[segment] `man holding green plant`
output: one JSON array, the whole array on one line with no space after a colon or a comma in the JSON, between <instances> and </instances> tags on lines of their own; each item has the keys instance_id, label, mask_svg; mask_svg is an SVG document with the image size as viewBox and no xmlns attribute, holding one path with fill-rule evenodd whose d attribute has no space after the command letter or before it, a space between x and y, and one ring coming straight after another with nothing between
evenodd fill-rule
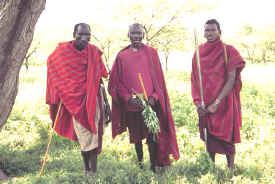
<instances>
[{"instance_id":1,"label":"man holding green plant","mask_svg":"<svg viewBox=\"0 0 275 184\"><path fill-rule=\"evenodd\" d=\"M199 46L198 55L195 54L193 58L191 80L192 93L193 101L197 108L199 119L200 136L206 143L207 150L213 162L215 162L215 153L226 154L228 167L233 170L234 166L235 150L235 143L240 143L241 112L240 95L240 91L242 86L241 77L241 72L245 65L244 61L237 50L232 46L225 44L220 40L221 32L220 26L216 19L212 19L207 21L204 27L204 36L207 40L207 42Z\"/></svg>"},{"instance_id":2,"label":"man holding green plant","mask_svg":"<svg viewBox=\"0 0 275 184\"><path fill-rule=\"evenodd\" d=\"M118 54L111 71L108 90L112 98L112 130L113 138L125 131L128 128L130 136L130 143L135 144L135 148L137 155L140 167L143 168L143 155L142 140L146 138L148 146L152 171L155 172L158 165L160 167L170 165L169 155L172 154L176 160L179 158L179 152L176 138L176 134L170 108L169 98L167 92L164 78L157 51L153 48L141 43L144 36L143 25L136 23L130 26L129 29L128 36L131 42L129 46L121 50ZM147 102L157 114L160 131L154 134L149 130L145 123L142 113L144 109L144 105L138 94L143 94L143 90L138 75L139 73L144 84L144 89L149 98ZM153 124L158 121L151 121L149 117L154 117L151 110L147 108L145 113L149 124Z\"/></svg>"},{"instance_id":3,"label":"man holding green plant","mask_svg":"<svg viewBox=\"0 0 275 184\"><path fill-rule=\"evenodd\" d=\"M47 87L46 102L50 108L50 115L53 122L55 122L54 129L60 135L72 140L78 140L81 148L81 154L83 158L85 169L85 174L97 172L97 156L101 151L102 144L103 124L106 123L106 116L108 116L110 112L108 107L108 103L104 97L105 91L101 77L107 77L107 73L104 65L101 59L101 51L95 46L89 43L91 34L89 25L84 23L76 24L75 26L73 35L76 40L60 43L52 54L48 57L47 64Z\"/></svg>"}]
</instances>

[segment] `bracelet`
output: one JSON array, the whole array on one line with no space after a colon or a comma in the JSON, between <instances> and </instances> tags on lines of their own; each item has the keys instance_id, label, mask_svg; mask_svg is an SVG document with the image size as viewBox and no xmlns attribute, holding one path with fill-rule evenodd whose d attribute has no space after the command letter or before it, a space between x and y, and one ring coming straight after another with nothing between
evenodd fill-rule
<instances>
[{"instance_id":1,"label":"bracelet","mask_svg":"<svg viewBox=\"0 0 275 184\"><path fill-rule=\"evenodd\" d=\"M216 105L220 104L221 100L220 100L217 98L214 103Z\"/></svg>"}]
</instances>

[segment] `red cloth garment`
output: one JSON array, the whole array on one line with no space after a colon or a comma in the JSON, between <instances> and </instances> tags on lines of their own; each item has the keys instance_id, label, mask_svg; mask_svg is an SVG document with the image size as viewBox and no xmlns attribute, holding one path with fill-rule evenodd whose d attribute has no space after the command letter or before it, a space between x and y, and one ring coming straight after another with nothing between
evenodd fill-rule
<instances>
[{"instance_id":1,"label":"red cloth garment","mask_svg":"<svg viewBox=\"0 0 275 184\"><path fill-rule=\"evenodd\" d=\"M140 112L128 111L125 114L125 122L129 132L130 142L131 143L135 144L140 142L144 139L148 137L148 130L145 124L144 119L141 113Z\"/></svg>"},{"instance_id":2,"label":"red cloth garment","mask_svg":"<svg viewBox=\"0 0 275 184\"><path fill-rule=\"evenodd\" d=\"M72 116L83 126L95 134L98 134L95 126L94 119L96 104L96 97L98 94L100 78L103 77L107 77L107 73L104 65L101 59L101 51L96 46L89 44L85 49L78 51L73 45L74 41L60 43L54 51L48 58L47 63L47 81L46 102L50 107L50 115L53 122L54 122L59 103L62 103L60 114L57 120L55 129L58 134L72 140L77 140L73 127Z\"/></svg>"},{"instance_id":3,"label":"red cloth garment","mask_svg":"<svg viewBox=\"0 0 275 184\"><path fill-rule=\"evenodd\" d=\"M222 99L217 112L207 115L205 119L205 125L207 128L209 133L219 139L231 143L238 143L242 140L240 138L241 116L240 91L242 86L241 77L241 72L245 65L244 61L237 50L232 46L226 45L220 40L216 40L214 43L207 42L199 46L200 62L202 78L202 83L204 96L203 96L206 107L215 101L217 97L220 93L227 79L227 73L236 69L236 79L233 88L224 99ZM191 85L193 101L196 105L201 103L198 71L195 54L194 55L192 63ZM200 135L203 140L203 125L200 121ZM226 49L228 59L227 64L225 61L224 44Z\"/></svg>"},{"instance_id":4,"label":"red cloth garment","mask_svg":"<svg viewBox=\"0 0 275 184\"><path fill-rule=\"evenodd\" d=\"M139 81L138 74L139 72L141 75L143 80L144 86L146 90L147 96L153 96L157 98L157 96L154 92L154 89L150 74L150 63L147 58L148 58L144 49L142 49L138 51L134 51L131 49L126 49L119 53L119 55L120 65L121 83L125 84L125 88L127 91L126 92L122 91L120 94L124 102L125 108L129 111L137 111L137 110L134 106L128 105L128 101L132 94L133 93L141 94L143 93L142 88Z\"/></svg>"},{"instance_id":5,"label":"red cloth garment","mask_svg":"<svg viewBox=\"0 0 275 184\"><path fill-rule=\"evenodd\" d=\"M158 143L158 165L170 165L169 154L172 154L176 161L179 157L179 152L176 137L176 133L170 107L169 99L162 70L157 51L153 48L145 45L136 52L130 50L129 46L119 52L111 70L110 79L108 87L108 91L112 98L112 132L113 138L125 131L126 131L127 125L125 121L127 111L136 111L126 103L133 93L133 92L142 93L140 85L138 81L138 73L142 74L144 85L148 96L152 96L159 101L161 111L159 119L160 121L160 131Z\"/></svg>"},{"instance_id":6,"label":"red cloth garment","mask_svg":"<svg viewBox=\"0 0 275 184\"><path fill-rule=\"evenodd\" d=\"M207 151L212 153L216 153L228 155L234 155L235 153L235 144L233 143L226 142L222 140L218 139L214 136L208 133L207 136Z\"/></svg>"}]
</instances>

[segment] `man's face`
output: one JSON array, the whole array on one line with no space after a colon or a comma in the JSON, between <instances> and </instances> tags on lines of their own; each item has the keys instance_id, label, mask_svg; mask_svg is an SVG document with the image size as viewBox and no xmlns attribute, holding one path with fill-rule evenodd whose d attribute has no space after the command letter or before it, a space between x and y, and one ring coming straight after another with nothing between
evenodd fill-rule
<instances>
[{"instance_id":1,"label":"man's face","mask_svg":"<svg viewBox=\"0 0 275 184\"><path fill-rule=\"evenodd\" d=\"M216 24L205 24L204 35L204 36L207 40L209 42L213 42L217 40L220 36L220 33L218 29Z\"/></svg>"},{"instance_id":2,"label":"man's face","mask_svg":"<svg viewBox=\"0 0 275 184\"><path fill-rule=\"evenodd\" d=\"M90 37L91 35L89 27L86 25L79 25L77 28L74 36L75 40L75 47L79 50L81 50L85 48L90 40Z\"/></svg>"},{"instance_id":3,"label":"man's face","mask_svg":"<svg viewBox=\"0 0 275 184\"><path fill-rule=\"evenodd\" d=\"M143 28L140 26L131 26L129 30L129 36L132 46L132 47L137 48L139 48L142 42L143 36Z\"/></svg>"}]
</instances>

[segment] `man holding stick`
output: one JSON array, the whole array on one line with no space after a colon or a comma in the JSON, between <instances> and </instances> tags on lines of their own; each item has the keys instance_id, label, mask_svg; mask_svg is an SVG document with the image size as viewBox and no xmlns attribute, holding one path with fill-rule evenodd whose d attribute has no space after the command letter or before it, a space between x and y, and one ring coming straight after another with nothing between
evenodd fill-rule
<instances>
[{"instance_id":1,"label":"man holding stick","mask_svg":"<svg viewBox=\"0 0 275 184\"><path fill-rule=\"evenodd\" d=\"M128 128L130 136L130 143L135 144L135 148L137 155L140 167L143 168L143 153L142 140L146 138L148 146L152 171L156 172L156 166L160 167L170 165L169 155L172 154L176 160L179 158L179 154L175 130L170 108L169 98L167 92L164 78L157 51L153 48L141 43L144 36L143 25L136 23L130 26L129 29L128 36L131 42L129 46L121 50L118 54L111 71L108 90L112 98L112 130L113 138L125 131ZM154 135L151 134L145 124L141 113L144 108L140 99L134 96L137 94L143 93L142 87L139 81L138 74L141 75L146 93L148 97L148 102L157 114L159 120L160 130L157 141L153 139Z\"/></svg>"},{"instance_id":2,"label":"man holding stick","mask_svg":"<svg viewBox=\"0 0 275 184\"><path fill-rule=\"evenodd\" d=\"M219 23L214 19L212 19L207 21L204 27L204 36L207 40L207 42L199 46L198 51L199 55L194 55L192 63L191 85L193 101L197 108L199 119L200 137L206 142L207 150L213 162L215 162L215 153L226 154L228 167L233 170L234 166L235 150L235 143L240 143L241 112L240 95L240 91L242 86L241 79L241 72L245 65L244 61L237 50L232 46L223 43L220 39L221 31ZM206 128L205 133L203 130Z\"/></svg>"},{"instance_id":3,"label":"man holding stick","mask_svg":"<svg viewBox=\"0 0 275 184\"><path fill-rule=\"evenodd\" d=\"M60 135L72 140L78 140L81 148L81 154L83 158L85 168L84 173L95 173L97 169L97 156L101 151L102 144L103 124L107 122L107 118L110 114L110 109L106 100L104 100L105 91L101 77L107 77L107 73L104 65L101 59L101 51L95 46L89 43L91 34L89 25L84 23L76 24L75 26L73 35L76 40L60 43L54 51L48 58L47 63L47 85L46 102L50 108L50 114L52 121L57 123L54 126L55 131ZM60 112L56 111L60 105Z\"/></svg>"}]
</instances>

